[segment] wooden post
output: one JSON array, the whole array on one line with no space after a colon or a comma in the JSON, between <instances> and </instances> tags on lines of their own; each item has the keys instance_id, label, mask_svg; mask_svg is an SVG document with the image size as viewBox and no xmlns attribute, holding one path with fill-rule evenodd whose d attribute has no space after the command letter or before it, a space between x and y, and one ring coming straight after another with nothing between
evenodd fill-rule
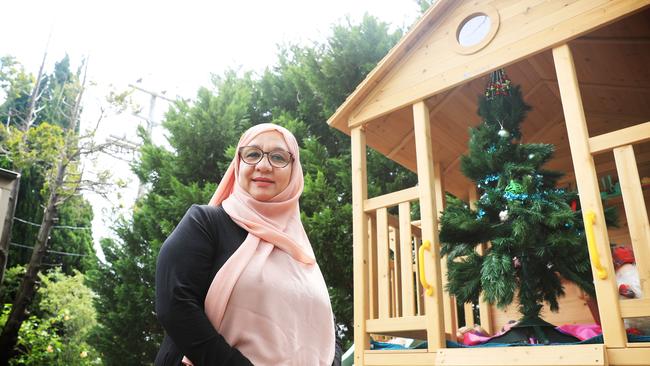
<instances>
[{"instance_id":1,"label":"wooden post","mask_svg":"<svg viewBox=\"0 0 650 366\"><path fill-rule=\"evenodd\" d=\"M440 262L441 268L441 281L442 285L441 290L443 298L444 320L445 332L448 340L456 341L457 322L456 305L453 297L445 290L447 283L447 258L441 258ZM435 197L437 213L437 217L439 220L446 203L444 185L444 180L441 173L443 171L440 162L434 162L434 171L440 172L434 176ZM439 227L436 229L439 231Z\"/></svg>"},{"instance_id":2,"label":"wooden post","mask_svg":"<svg viewBox=\"0 0 650 366\"><path fill-rule=\"evenodd\" d=\"M490 334L494 333L493 318L491 309L490 305L483 300L481 295L479 298L479 304L478 302L479 310L480 324L483 329ZM476 204L478 197L476 187L470 185L468 192L468 198L469 204L471 209L476 209ZM487 243L484 243L477 245L476 250L479 255L484 255L487 248ZM465 315L467 321L467 308L465 308ZM471 325L470 323L465 325Z\"/></svg>"},{"instance_id":3,"label":"wooden post","mask_svg":"<svg viewBox=\"0 0 650 366\"><path fill-rule=\"evenodd\" d=\"M420 200L422 241L429 241L431 245L431 251L425 255L425 269L426 281L432 285L434 291L431 297L425 294L426 323L428 342L428 351L432 352L445 347L444 320L444 310L442 302L442 289L440 261L440 247L438 235L438 222L435 198L435 177L442 172L434 170L429 115L429 111L424 101L413 104L414 127L417 158L418 185Z\"/></svg>"},{"instance_id":4,"label":"wooden post","mask_svg":"<svg viewBox=\"0 0 650 366\"><path fill-rule=\"evenodd\" d=\"M474 323L473 312L473 303L463 303L464 313L464 318L465 326L469 327L473 327ZM476 209L476 202L478 201L476 188L474 186L470 186L468 190L468 202L471 209Z\"/></svg>"},{"instance_id":5,"label":"wooden post","mask_svg":"<svg viewBox=\"0 0 650 366\"><path fill-rule=\"evenodd\" d=\"M495 331L493 323L493 318L491 309L490 304L485 301L481 295L479 297L479 310L480 324L483 329L489 334L493 334ZM477 251L479 255L484 256L487 249L487 243L482 243L477 246Z\"/></svg>"},{"instance_id":6,"label":"wooden post","mask_svg":"<svg viewBox=\"0 0 650 366\"><path fill-rule=\"evenodd\" d=\"M384 207L376 210L377 230L377 259L378 277L369 280L378 282L378 319L388 319L390 316L390 299L391 295L390 290L390 275L389 252L388 219L387 209Z\"/></svg>"},{"instance_id":7,"label":"wooden post","mask_svg":"<svg viewBox=\"0 0 650 366\"><path fill-rule=\"evenodd\" d=\"M636 258L650 258L650 228L648 220L648 215L643 193L641 187L638 169L632 145L625 146L613 149L626 216L627 218L631 241ZM639 275L640 284L645 298L650 297L650 264L645 260L637 260L636 264Z\"/></svg>"},{"instance_id":8,"label":"wooden post","mask_svg":"<svg viewBox=\"0 0 650 366\"><path fill-rule=\"evenodd\" d=\"M401 260L402 253L399 241L400 236L399 227L392 226L389 235L392 250L394 255L392 261L394 270L393 271L392 279L393 287L391 290L394 298L393 307L393 316L398 317L402 316L402 299Z\"/></svg>"},{"instance_id":9,"label":"wooden post","mask_svg":"<svg viewBox=\"0 0 650 366\"><path fill-rule=\"evenodd\" d=\"M353 225L353 257L354 279L354 341L355 347L354 362L355 366L364 366L364 356L365 350L369 349L369 336L366 331L366 321L369 315L368 282L368 218L364 210L363 204L367 197L366 140L365 132L362 126L351 129L351 151L352 185Z\"/></svg>"},{"instance_id":10,"label":"wooden post","mask_svg":"<svg viewBox=\"0 0 650 366\"><path fill-rule=\"evenodd\" d=\"M424 304L424 290L421 285L420 276L418 268L419 263L419 259L417 259L420 246L421 248L422 242L421 237L414 237L414 252L416 256L416 262L414 267L416 286L416 315L425 315Z\"/></svg>"},{"instance_id":11,"label":"wooden post","mask_svg":"<svg viewBox=\"0 0 650 366\"><path fill-rule=\"evenodd\" d=\"M404 202L399 204L399 237L401 257L400 269L401 273L402 303L402 316L415 316L415 301L413 267L413 242L411 225L410 202Z\"/></svg>"},{"instance_id":12,"label":"wooden post","mask_svg":"<svg viewBox=\"0 0 650 366\"><path fill-rule=\"evenodd\" d=\"M626 347L627 340L619 305L616 281L612 263L609 241L598 184L594 161L589 146L589 136L575 66L569 46L565 44L553 49L553 55L570 147L583 216L583 220L587 221L588 212L593 212L596 216L594 228L596 244L596 248L607 273L607 277L603 279L598 277L596 270L592 262L592 269L599 307L599 311L602 325L604 340L607 347Z\"/></svg>"},{"instance_id":13,"label":"wooden post","mask_svg":"<svg viewBox=\"0 0 650 366\"><path fill-rule=\"evenodd\" d=\"M471 303L465 303L463 304L464 312L464 316L465 326L472 328L474 324L473 309L473 303L469 302Z\"/></svg>"},{"instance_id":14,"label":"wooden post","mask_svg":"<svg viewBox=\"0 0 650 366\"><path fill-rule=\"evenodd\" d=\"M374 279L368 282L369 312L368 319L378 319L378 285L377 281L378 275L377 264L378 266L377 251L377 223L376 216L371 215L367 215L368 219L368 230L369 236L367 246L368 244L368 273L369 279Z\"/></svg>"}]
</instances>

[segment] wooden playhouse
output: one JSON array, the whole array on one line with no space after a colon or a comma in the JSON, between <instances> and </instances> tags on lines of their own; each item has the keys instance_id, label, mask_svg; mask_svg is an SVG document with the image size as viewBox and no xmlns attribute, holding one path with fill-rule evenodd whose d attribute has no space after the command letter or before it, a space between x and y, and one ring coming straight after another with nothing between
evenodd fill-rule
<instances>
[{"instance_id":1,"label":"wooden playhouse","mask_svg":"<svg viewBox=\"0 0 650 366\"><path fill-rule=\"evenodd\" d=\"M337 110L327 123L351 136L353 185L355 365L650 365L650 343L627 341L623 318L650 317L650 228L648 222L650 157L650 0L438 0ZM589 244L603 334L604 344L493 348L447 348L446 340L452 340L459 323L454 300L443 290L446 267L439 255L438 216L444 205L445 191L469 202L476 201L476 187L459 172L459 157L467 151L468 128L480 122L476 114L478 97L484 90L488 73L504 67L513 83L521 85L526 102L533 107L522 127L523 142L548 142L556 145L555 157L546 167L567 173L560 184L578 190L585 219L586 230L594 229L594 240ZM377 197L367 197L366 152L369 147L418 174L417 186ZM645 298L619 301L610 250L610 241L633 248ZM544 313L546 319L556 324L594 322L583 295L569 285L558 314ZM427 349L370 350L369 335L413 337L428 341ZM618 207L621 225L617 230L605 228L601 195L609 178L620 187L621 194L608 197L607 204ZM492 333L515 316L480 303L480 324ZM476 37L462 38L469 25L479 22L488 25L468 30ZM421 218L410 217L412 203L419 202Z\"/></svg>"}]
</instances>

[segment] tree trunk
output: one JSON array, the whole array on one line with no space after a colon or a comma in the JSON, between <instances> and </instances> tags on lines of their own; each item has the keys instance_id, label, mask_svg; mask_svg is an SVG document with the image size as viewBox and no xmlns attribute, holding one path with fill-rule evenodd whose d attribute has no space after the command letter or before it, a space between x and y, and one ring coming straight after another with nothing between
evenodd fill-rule
<instances>
[{"instance_id":1,"label":"tree trunk","mask_svg":"<svg viewBox=\"0 0 650 366\"><path fill-rule=\"evenodd\" d=\"M57 176L52 186L47 205L44 211L43 219L39 230L36 243L25 274L23 278L17 295L12 307L11 311L0 336L0 366L8 365L9 359L14 355L19 331L23 322L27 316L27 308L31 303L36 290L36 282L42 265L42 261L47 249L50 233L57 215L57 202L59 198L58 190L63 184L66 169L64 163L60 161L57 168Z\"/></svg>"},{"instance_id":2,"label":"tree trunk","mask_svg":"<svg viewBox=\"0 0 650 366\"><path fill-rule=\"evenodd\" d=\"M0 366L6 366L15 352L18 334L23 322L27 316L27 308L32 302L36 289L36 283L47 248L51 230L57 217L57 206L68 197L60 196L60 191L64 184L64 180L70 159L70 143L78 143L67 135L56 169L56 176L51 183L49 197L44 211L43 218L31 258L12 307L11 311L0 336ZM85 62L83 80L69 119L70 123L68 131L76 131L86 79L87 65ZM38 89L40 82L40 72L35 89ZM31 99L36 99L38 94L34 94Z\"/></svg>"}]
</instances>

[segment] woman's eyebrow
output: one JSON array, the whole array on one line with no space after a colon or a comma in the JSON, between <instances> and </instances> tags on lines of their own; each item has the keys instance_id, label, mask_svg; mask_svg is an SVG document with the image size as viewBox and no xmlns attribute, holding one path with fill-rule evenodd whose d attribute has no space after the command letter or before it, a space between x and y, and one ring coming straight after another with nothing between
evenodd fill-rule
<instances>
[{"instance_id":1,"label":"woman's eyebrow","mask_svg":"<svg viewBox=\"0 0 650 366\"><path fill-rule=\"evenodd\" d=\"M281 150L288 151L288 148L285 148L284 146L277 144L275 145L270 145L269 151ZM259 146L255 146L257 147L261 149L261 147Z\"/></svg>"},{"instance_id":2,"label":"woman's eyebrow","mask_svg":"<svg viewBox=\"0 0 650 366\"><path fill-rule=\"evenodd\" d=\"M277 146L272 147L270 151L279 150L289 151L288 148L284 148L286 147L279 145L275 145Z\"/></svg>"},{"instance_id":3,"label":"woman's eyebrow","mask_svg":"<svg viewBox=\"0 0 650 366\"><path fill-rule=\"evenodd\" d=\"M289 151L288 147L285 147L281 145L277 144L278 145L271 145L271 147L268 151L280 150ZM260 144L250 144L250 145L246 145L248 146L255 147L261 150L263 150Z\"/></svg>"}]
</instances>

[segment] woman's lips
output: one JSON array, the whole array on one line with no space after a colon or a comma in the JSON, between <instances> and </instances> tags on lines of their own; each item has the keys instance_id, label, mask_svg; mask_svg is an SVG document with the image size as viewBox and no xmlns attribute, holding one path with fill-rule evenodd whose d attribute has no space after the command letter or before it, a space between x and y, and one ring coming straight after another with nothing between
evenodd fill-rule
<instances>
[{"instance_id":1,"label":"woman's lips","mask_svg":"<svg viewBox=\"0 0 650 366\"><path fill-rule=\"evenodd\" d=\"M259 187L266 187L271 185L275 182L273 180L266 178L256 177L258 178L253 178L252 180L255 185Z\"/></svg>"}]
</instances>

